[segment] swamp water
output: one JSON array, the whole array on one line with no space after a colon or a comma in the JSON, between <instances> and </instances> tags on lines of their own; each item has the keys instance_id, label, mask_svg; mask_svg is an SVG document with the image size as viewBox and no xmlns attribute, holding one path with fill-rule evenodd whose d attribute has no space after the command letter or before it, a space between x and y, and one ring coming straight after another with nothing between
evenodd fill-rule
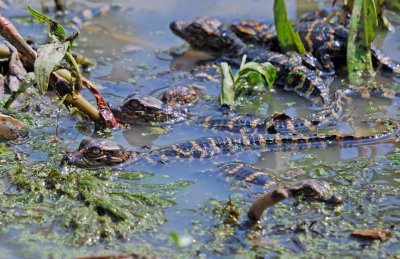
<instances>
[{"instance_id":1,"label":"swamp water","mask_svg":"<svg viewBox=\"0 0 400 259\"><path fill-rule=\"evenodd\" d=\"M118 171L101 170L89 171L60 167L59 162L63 154L76 149L82 139L91 135L93 128L91 124L68 115L65 108L34 110L30 116L24 116L31 126L30 138L19 145L1 146L0 170L1 174L0 195L0 253L2 258L72 257L93 254L115 254L123 252L171 257L219 256L219 255L244 257L263 256L348 256L379 257L400 256L400 178L398 145L390 143L344 148L335 147L287 152L246 151L237 154L198 161L193 160L163 165L131 165ZM170 60L159 59L157 53L175 46L180 46L183 42L169 31L169 23L177 19L190 20L198 16L216 17L226 21L254 19L273 23L272 1L119 1L122 11L93 19L82 27L80 38L74 48L98 63L88 76L92 81L101 86L100 92L109 103L120 103L130 92L156 93L176 82L169 76L158 76L171 68L189 70L195 60L202 58L200 54L191 52L187 55ZM242 161L273 172L282 182L310 178L328 181L335 192L342 196L344 204L336 207L316 202L289 199L265 212L260 232L223 224L227 209L226 204L230 197L240 213L240 220L245 222L247 209L263 189L257 186L248 186L220 174L219 164L231 161ZM165 128L141 126L104 133L126 148L139 150L143 146L161 146L205 136L222 135L189 123L181 123ZM367 134L371 132L361 121L371 118L398 118L398 100L372 99L368 100L354 100L346 108L352 114L349 121L341 123L331 131L343 134ZM313 112L309 102L289 92L278 91L264 95L239 111L266 115L281 111L293 116L302 116ZM42 40L46 34L40 25L27 23L28 14L23 4L17 1L16 5L2 13L13 21L25 37ZM191 109L194 115L218 114L216 99L220 87L219 83L207 83L207 97ZM364 240L350 237L351 230L360 228L390 228L393 232L392 238L385 242ZM381 34L375 42L396 60L400 62L400 25L395 33ZM325 5L321 2L288 0L287 4L290 18L294 19L306 11ZM95 1L76 1L71 7L73 11L96 5ZM29 3L38 9L39 3Z\"/></svg>"}]
</instances>

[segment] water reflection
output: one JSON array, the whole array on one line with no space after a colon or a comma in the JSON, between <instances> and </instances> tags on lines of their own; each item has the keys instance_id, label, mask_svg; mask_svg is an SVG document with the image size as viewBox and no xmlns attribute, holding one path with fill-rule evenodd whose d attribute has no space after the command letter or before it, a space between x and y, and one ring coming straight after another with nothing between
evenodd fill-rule
<instances>
[{"instance_id":1,"label":"water reflection","mask_svg":"<svg viewBox=\"0 0 400 259\"><path fill-rule=\"evenodd\" d=\"M124 1L114 1L121 4L125 11L120 14L95 18L91 25L84 27L82 37L78 43L80 51L99 62L97 66L91 73L91 79L103 86L101 91L109 102L117 103L130 93L135 92L150 93L169 86L171 82L165 78L156 76L161 72L169 71L171 67L187 71L199 57L195 55L170 61L158 59L154 52L182 44L182 40L174 36L169 30L169 23L175 19L189 20L199 16L212 16L228 21L235 21L241 19L254 19L272 22L272 0L264 1L223 0L217 1L210 0L200 1L174 0ZM384 155L394 150L395 144L383 144L344 148L331 147L324 149L315 149L292 152L272 152L248 151L201 161L193 160L163 165L142 165L143 169L154 172L155 176L146 182L160 184L182 179L193 181L194 185L183 191L177 199L177 206L166 212L170 220L160 231L166 233L193 228L192 221L207 221L196 210L211 199L227 200L228 195L236 194L252 194L260 190L255 188L245 191L232 190L230 183L221 175L217 167L219 163L238 160L253 164L259 167L272 170L279 176L283 176L288 167L289 161L298 162L310 155L327 164L343 161L351 163L362 158L373 158L379 155ZM131 149L139 149L144 146L161 146L205 136L220 135L220 133L210 131L189 123L183 123L169 127L163 135L150 126L135 126L115 132L114 136L116 141ZM372 114L376 117L397 116L399 107L397 101L393 102L382 99L374 101L372 108L368 101L354 101L348 108L354 120L349 123L343 123L333 130L346 134L368 134L372 131L366 126L357 126L359 119L364 119ZM292 93L278 92L261 98L260 104L255 107L243 107L241 111L265 115L279 111L283 111L293 116L300 116L311 113L310 103ZM394 169L387 166L371 172L366 181L398 188L399 183ZM399 197L387 196L382 199L378 206L386 214L382 220L386 223L395 224L399 222ZM393 34L387 34L382 42L385 51L391 54L393 58L400 60L400 55L398 43L400 39L400 30ZM200 102L193 110L200 114L204 112L215 113L215 98L218 94L219 84L208 86L208 94L212 95L211 100ZM317 4L311 1L303 1L287 0L289 15L293 19L311 8L315 8ZM309 177L310 173L299 169L295 175L293 168L291 174L286 175L286 180ZM78 142L88 132L68 131L72 136L65 136ZM125 53L127 44L133 44L142 51ZM133 165L126 170L139 170L139 166ZM286 237L279 236L283 242L287 243ZM296 107L290 107L285 103L294 103ZM345 206L352 207L350 200ZM393 249L399 249L397 245L393 245ZM268 99L268 104L261 102ZM311 211L300 211L305 214ZM144 240L152 239L146 236Z\"/></svg>"}]
</instances>

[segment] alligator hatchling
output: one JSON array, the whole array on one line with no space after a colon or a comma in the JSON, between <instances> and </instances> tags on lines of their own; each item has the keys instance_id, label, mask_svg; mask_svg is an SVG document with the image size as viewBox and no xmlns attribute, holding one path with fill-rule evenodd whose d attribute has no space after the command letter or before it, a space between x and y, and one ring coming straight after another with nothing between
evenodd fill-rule
<instances>
[{"instance_id":1,"label":"alligator hatchling","mask_svg":"<svg viewBox=\"0 0 400 259\"><path fill-rule=\"evenodd\" d=\"M171 30L178 36L185 40L195 49L207 52L217 57L227 57L228 60L247 53L249 59L261 62L266 59L262 57L265 52L276 51L280 51L276 34L275 26L261 23L257 21L247 20L231 24L224 23L214 18L200 17L191 22L175 21L170 24ZM323 75L331 75L335 74L335 66L333 60L341 64L343 59L346 55L347 41L349 32L348 29L340 25L329 23L321 19L315 19L311 22L310 19L303 19L293 27L298 32L303 44L307 51L316 57L319 62L317 62L308 56L303 57L303 63L310 69L321 69ZM400 65L373 44L371 47L371 55L374 63L378 70L382 70L396 75L400 75Z\"/></svg>"},{"instance_id":2,"label":"alligator hatchling","mask_svg":"<svg viewBox=\"0 0 400 259\"><path fill-rule=\"evenodd\" d=\"M64 156L61 162L81 167L122 167L142 163L154 165L172 163L178 161L196 159L210 159L219 155L236 153L247 150L260 149L266 151L289 151L313 148L322 148L333 145L348 147L395 141L399 133L398 123L392 123L392 130L368 136L351 136L316 134L299 134L303 131L313 131L336 124L342 114L342 103L347 91L337 91L332 95L329 88L334 75L337 58L345 55L347 46L348 30L342 26L327 23L320 19L308 21L306 16L302 21L296 24L295 29L299 34L309 54L303 56L293 52L282 54L279 48L274 26L268 25L254 21L243 21L233 24L227 24L213 18L198 18L191 22L174 21L170 26L173 32L186 41L195 49L207 52L215 56L214 60L202 64L192 71L192 76L208 77L218 73L216 64L225 60L234 65L240 64L242 56L246 54L249 60L260 62L270 62L277 70L276 85L299 94L309 100L320 110L316 113L305 117L295 118L279 112L267 118L251 115L210 116L197 118L196 123L208 128L238 133L237 135L204 137L166 146L152 148L145 152L131 151L110 141L102 139L84 139L76 152ZM204 91L189 87L167 89L160 98L138 94L131 95L120 105L111 109L119 122L127 123L172 122L181 121L187 118L189 113L187 107L198 100ZM340 198L334 195L326 182L313 179L307 179L284 184L275 176L264 170L242 163L226 163L219 166L225 176L229 176L235 179L269 188L279 186L292 196L300 195L306 198L336 204L341 202ZM400 76L400 66L373 45L371 51L375 64L383 70ZM397 95L383 91L378 93L391 97ZM358 88L360 93L365 88ZM326 15L322 12L316 15ZM367 93L377 93L372 90Z\"/></svg>"},{"instance_id":3,"label":"alligator hatchling","mask_svg":"<svg viewBox=\"0 0 400 259\"><path fill-rule=\"evenodd\" d=\"M64 157L62 161L66 163L76 165L82 167L90 167L109 166L121 164L126 162L130 163L139 163L139 161L158 163L167 163L172 160L187 159L204 159L214 157L218 155L236 153L240 151L255 149L261 149L271 151L288 151L313 148L323 148L331 145L354 146L394 141L400 128L396 125L391 131L383 132L378 134L366 136L351 136L316 134L290 134L286 135L282 134L243 134L239 136L227 137L205 137L154 149L144 153L133 151L129 151L121 146L109 141L102 139L87 139L82 141L77 151Z\"/></svg>"},{"instance_id":4,"label":"alligator hatchling","mask_svg":"<svg viewBox=\"0 0 400 259\"><path fill-rule=\"evenodd\" d=\"M170 26L173 32L186 41L195 49L208 52L217 58L209 64L227 61L233 64L238 64L243 54L247 55L248 59L260 62L269 61L278 69L277 85L284 85L287 90L292 90L310 100L322 110L306 118L291 118L283 116L273 116L266 118L262 118L252 115L238 115L219 117L207 117L201 124L209 128L227 131L262 132L274 133L274 131L282 133L308 131L336 124L342 115L343 100L347 99L351 96L359 96L368 98L372 96L376 96L392 98L400 96L398 92L381 87L372 89L365 87L354 87L342 90L338 90L331 96L328 88L332 78L325 75L332 74L333 64L330 59L342 57L346 50L345 42L348 36L348 30L342 26L334 25L318 20L311 23L309 19L303 18L304 22L295 24L309 51L317 55L319 61L314 60L309 54L303 56L290 52L282 54L266 50L266 47L278 50L277 46L273 47L273 43L277 44L274 26L264 24L254 21L243 21L230 25L213 18L201 17L190 22L176 21L172 22ZM395 74L399 74L400 66L381 51L374 46L371 49L376 64ZM310 17L323 17L327 12L315 12ZM318 36L317 32L321 32L324 36ZM323 70L323 78L318 70ZM318 64L320 60L323 65Z\"/></svg>"},{"instance_id":5,"label":"alligator hatchling","mask_svg":"<svg viewBox=\"0 0 400 259\"><path fill-rule=\"evenodd\" d=\"M287 151L311 148L322 148L331 145L355 146L359 145L393 141L398 130L398 128L392 131L369 136L362 136L320 135L316 134L312 135L289 135L271 134L246 135L231 137L207 137L158 148L152 150L146 153L130 151L115 143L104 139L86 139L82 141L77 151L64 157L61 162L82 167L93 167L118 166L128 165L141 162L150 163L160 163L164 164L182 159L204 159L213 157L222 154L230 154L236 152L252 149L261 149L273 151ZM251 169L243 171L243 166L235 167L225 165L225 174L232 176L238 179L243 179L247 182L261 185L274 184L273 178L264 171ZM309 182L297 182L296 184L290 185L285 185L292 195L294 196L300 193L306 197L313 197L318 200L336 202L339 200L318 194L318 190L324 190L324 184L320 184L316 190L310 187ZM311 186L318 186L316 181ZM328 193L327 189L322 193Z\"/></svg>"},{"instance_id":6,"label":"alligator hatchling","mask_svg":"<svg viewBox=\"0 0 400 259\"><path fill-rule=\"evenodd\" d=\"M203 87L196 85L189 85L187 86L178 86L167 88L161 95L160 99L150 95L141 94L137 93L129 95L122 104L116 106L112 106L111 110L118 122L126 124L131 124L167 122L170 123L182 121L190 114L186 106L191 105L198 101L204 94L205 90Z\"/></svg>"}]
</instances>

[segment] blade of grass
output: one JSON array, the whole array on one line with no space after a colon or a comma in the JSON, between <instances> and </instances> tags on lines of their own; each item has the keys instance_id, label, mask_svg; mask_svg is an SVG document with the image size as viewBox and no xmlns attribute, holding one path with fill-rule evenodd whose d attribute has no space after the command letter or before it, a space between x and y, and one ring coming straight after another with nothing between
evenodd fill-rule
<instances>
[{"instance_id":1,"label":"blade of grass","mask_svg":"<svg viewBox=\"0 0 400 259\"><path fill-rule=\"evenodd\" d=\"M288 18L286 5L284 0L274 0L274 17L279 44L281 48L284 52L291 51L296 51L300 54L306 54L306 51L297 32L294 31L293 27Z\"/></svg>"},{"instance_id":2,"label":"blade of grass","mask_svg":"<svg viewBox=\"0 0 400 259\"><path fill-rule=\"evenodd\" d=\"M351 84L358 85L369 83L375 84L374 80L370 80L373 76L374 72L370 52L371 43L375 37L375 31L378 24L374 0L355 0L353 7L349 32L347 54L347 62L349 79Z\"/></svg>"},{"instance_id":3,"label":"blade of grass","mask_svg":"<svg viewBox=\"0 0 400 259\"><path fill-rule=\"evenodd\" d=\"M235 90L234 81L234 77L228 63L224 62L220 64L221 68L221 85L220 104L223 105L227 105L231 108L234 104Z\"/></svg>"}]
</instances>

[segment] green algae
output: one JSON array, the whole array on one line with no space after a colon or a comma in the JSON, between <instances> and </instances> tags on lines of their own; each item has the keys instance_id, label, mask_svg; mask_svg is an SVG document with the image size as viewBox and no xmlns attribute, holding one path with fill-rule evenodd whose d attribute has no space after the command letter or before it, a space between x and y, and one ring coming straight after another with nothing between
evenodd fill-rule
<instances>
[{"instance_id":1,"label":"green algae","mask_svg":"<svg viewBox=\"0 0 400 259\"><path fill-rule=\"evenodd\" d=\"M143 241L128 246L123 242L143 233L152 233L168 220L164 213L165 209L175 205L176 194L181 190L191 186L192 182L186 181L167 182L166 184L148 184L143 181L154 176L152 172L116 172L109 170L84 170L67 167L60 167L59 162L65 150L65 146L70 144L70 133L65 131L70 121L66 118L62 108L58 108L45 102L42 98L28 100L26 106L19 109L30 111L30 114L11 109L5 112L27 121L30 127L30 137L21 142L19 146L14 146L10 143L0 145L0 234L2 241L0 249L2 255L42 258L46 257L61 258L88 255L91 245L108 247L97 251L102 254L118 253L122 250L132 253L144 251L151 252L155 249L145 249ZM163 235L155 235L154 240L167 240ZM107 131L98 133L108 136L113 133ZM61 127L58 120L66 120ZM143 234L147 239L150 234ZM38 160L48 162L34 162Z\"/></svg>"},{"instance_id":2,"label":"green algae","mask_svg":"<svg viewBox=\"0 0 400 259\"><path fill-rule=\"evenodd\" d=\"M6 153L10 151L9 150L5 144L0 144L0 154Z\"/></svg>"},{"instance_id":3,"label":"green algae","mask_svg":"<svg viewBox=\"0 0 400 259\"><path fill-rule=\"evenodd\" d=\"M394 184L380 184L374 181L374 177L384 174L388 170L399 170L399 149L385 157L329 164L314 155L309 155L290 161L288 170L276 175L288 180L307 178L316 178L329 181L334 191L345 199L344 205L335 207L316 202L306 203L299 199L290 199L267 211L259 229L252 229L227 223L226 219L233 213L241 223L245 222L247 209L256 197L244 195L249 189L238 190L229 204L229 199L211 199L198 210L192 209L195 219L187 233L197 241L186 247L176 247L170 240L170 235L159 231L161 225L168 220L164 213L165 209L175 205L175 200L180 190L190 187L193 183L189 181L176 181L164 184L147 183L146 179L153 177L153 173L136 171L113 172L109 170L90 171L59 167L62 147L67 142L49 141L55 136L52 130L36 133L26 143L28 152L32 149L46 154L51 162L28 162L24 152L17 153L6 145L0 160L0 233L11 247L17 247L18 255L26 257L43 257L51 255L55 258L71 256L87 255L91 245L104 244L111 249L98 250L97 254L117 254L121 251L138 254L154 254L169 257L233 256L242 257L271 256L289 257L298 255L320 257L328 255L337 256L372 256L382 257L395 256L400 249L397 245L400 239L397 228L392 238L386 242L363 240L350 237L351 231L358 228L390 228L400 220L398 203L400 194ZM11 251L6 250L3 254L12 256ZM39 125L51 125L48 121ZM54 246L59 247L58 251L54 251ZM382 167L386 168L384 172L380 172ZM151 238L151 244L145 244Z\"/></svg>"},{"instance_id":4,"label":"green algae","mask_svg":"<svg viewBox=\"0 0 400 259\"><path fill-rule=\"evenodd\" d=\"M258 227L246 227L246 213L253 200L238 194L233 201L239 212L241 225L237 227L224 221L225 206L232 203L231 199L221 200L211 200L200 209L204 220L193 222L196 228L191 235L200 235L207 240L199 249L205 253L227 256L268 257L285 257L295 256L318 257L355 257L372 258L393 257L399 254L400 233L397 226L400 219L399 203L400 189L394 186L375 181L374 175L385 173L379 170L387 165L386 158L370 159L361 159L350 162L337 162L330 164L319 160L311 155L289 162L289 171L295 169L300 170L304 173L293 177L298 178L316 178L329 181L334 192L342 196L344 204L339 206L335 206L318 202L306 202L298 198L294 199L289 199L266 211L263 220ZM379 228L391 229L393 233L392 238L385 242L355 238L351 236L351 232L356 229L370 229ZM388 157L391 161L396 154L398 159L398 149ZM394 166L393 162L386 170ZM288 173L286 177L293 179Z\"/></svg>"},{"instance_id":5,"label":"green algae","mask_svg":"<svg viewBox=\"0 0 400 259\"><path fill-rule=\"evenodd\" d=\"M139 191L131 189L116 181L116 175L108 170L93 171L73 169L59 169L45 162L31 163L20 161L8 166L13 159L13 152L8 152L0 164L1 180L0 205L2 212L0 216L1 231L8 231L16 225L29 227L30 225L53 224L69 234L65 244L76 245L84 245L93 244L102 240L111 240L117 238L126 238L134 232L152 229L156 228L166 220L162 210L175 204L172 198L165 192L172 191L176 188L184 188L191 184L171 183L157 192L152 185L149 192L144 185Z\"/></svg>"}]
</instances>

